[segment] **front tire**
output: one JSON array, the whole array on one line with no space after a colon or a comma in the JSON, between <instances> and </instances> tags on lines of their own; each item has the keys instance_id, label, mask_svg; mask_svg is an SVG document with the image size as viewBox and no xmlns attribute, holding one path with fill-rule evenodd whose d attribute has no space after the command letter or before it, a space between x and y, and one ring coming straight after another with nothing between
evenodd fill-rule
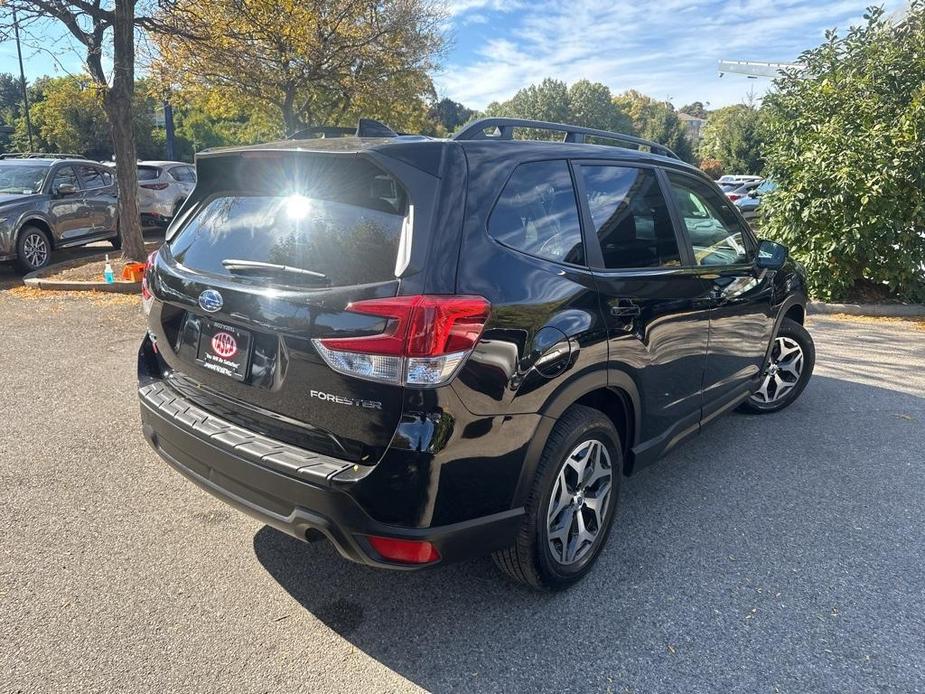
<instances>
[{"instance_id":1,"label":"front tire","mask_svg":"<svg viewBox=\"0 0 925 694\"><path fill-rule=\"evenodd\" d=\"M616 510L623 467L622 449L619 435L609 418L598 410L575 404L565 412L556 424L542 453L522 524L513 546L492 554L496 565L511 578L539 590L560 591L580 581L592 568L607 540Z\"/></svg>"},{"instance_id":2,"label":"front tire","mask_svg":"<svg viewBox=\"0 0 925 694\"><path fill-rule=\"evenodd\" d=\"M741 411L758 414L777 412L791 405L799 396L805 388L813 372L815 360L815 348L812 338L804 326L788 318L784 318L774 341L759 389L754 393L740 407Z\"/></svg>"},{"instance_id":3,"label":"front tire","mask_svg":"<svg viewBox=\"0 0 925 694\"><path fill-rule=\"evenodd\" d=\"M44 230L36 226L27 225L20 230L17 240L17 258L16 263L19 270L25 274L33 272L46 266L50 263L52 248L50 238Z\"/></svg>"}]
</instances>

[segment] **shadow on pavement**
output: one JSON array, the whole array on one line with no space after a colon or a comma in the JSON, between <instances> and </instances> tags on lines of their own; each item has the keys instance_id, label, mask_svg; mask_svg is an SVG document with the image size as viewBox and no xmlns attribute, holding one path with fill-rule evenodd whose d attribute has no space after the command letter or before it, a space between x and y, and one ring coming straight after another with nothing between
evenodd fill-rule
<instances>
[{"instance_id":1,"label":"shadow on pavement","mask_svg":"<svg viewBox=\"0 0 925 694\"><path fill-rule=\"evenodd\" d=\"M590 577L570 591L556 595L537 594L503 580L488 558L411 574L375 570L345 562L327 543L307 545L266 527L254 536L255 555L273 578L310 613L367 654L428 691L520 691L861 690L914 683L925 652L918 611L925 564L921 495L925 485L921 453L925 398L817 375L796 405L774 416L729 415L654 467L626 480L611 541Z\"/></svg>"}]
</instances>

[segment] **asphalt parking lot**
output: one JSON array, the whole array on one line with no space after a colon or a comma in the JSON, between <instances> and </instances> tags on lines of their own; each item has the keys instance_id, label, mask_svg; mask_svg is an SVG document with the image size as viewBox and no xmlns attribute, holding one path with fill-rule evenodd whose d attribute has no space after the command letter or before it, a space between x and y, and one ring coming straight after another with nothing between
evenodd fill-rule
<instances>
[{"instance_id":1,"label":"asphalt parking lot","mask_svg":"<svg viewBox=\"0 0 925 694\"><path fill-rule=\"evenodd\" d=\"M857 322L817 318L810 325L819 347L816 375L800 401L778 416L727 416L663 462L626 481L611 543L590 578L565 595L538 595L504 581L487 559L410 575L375 571L344 562L326 544L303 545L227 508L175 474L152 453L140 435L134 383L135 352L143 322L134 298L49 295L20 289L3 273L0 294L0 507L0 692L152 691L357 691L794 692L925 691L925 331L909 323Z\"/></svg>"}]
</instances>

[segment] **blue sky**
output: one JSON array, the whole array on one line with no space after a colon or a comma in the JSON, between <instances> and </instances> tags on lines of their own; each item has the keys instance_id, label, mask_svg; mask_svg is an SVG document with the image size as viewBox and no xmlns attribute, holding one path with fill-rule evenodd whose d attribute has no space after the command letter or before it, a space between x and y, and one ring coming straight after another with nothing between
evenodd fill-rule
<instances>
[{"instance_id":1,"label":"blue sky","mask_svg":"<svg viewBox=\"0 0 925 694\"><path fill-rule=\"evenodd\" d=\"M519 89L549 76L571 83L583 78L605 83L616 93L632 88L680 106L698 99L716 107L744 101L752 89L759 98L768 87L769 80L751 80L735 75L717 76L717 62L721 59L784 62L794 61L802 50L821 43L826 28L844 28L861 21L865 6L875 2L862 0L659 0L655 2L605 2L594 0L448 0L448 31L452 42L435 81L440 96L448 96L473 108L484 108L490 101L507 99ZM26 78L81 71L80 54L60 31L47 29L39 34L43 49L25 48ZM18 72L14 45L11 40L0 43L0 72ZM906 0L881 0L888 11L901 10Z\"/></svg>"}]
</instances>

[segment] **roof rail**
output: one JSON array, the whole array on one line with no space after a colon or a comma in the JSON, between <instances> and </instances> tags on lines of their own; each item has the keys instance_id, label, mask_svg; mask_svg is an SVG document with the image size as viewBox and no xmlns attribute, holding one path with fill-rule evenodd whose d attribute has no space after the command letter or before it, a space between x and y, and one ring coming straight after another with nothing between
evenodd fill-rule
<instances>
[{"instance_id":1,"label":"roof rail","mask_svg":"<svg viewBox=\"0 0 925 694\"><path fill-rule=\"evenodd\" d=\"M452 136L452 140L512 140L514 128L531 128L565 132L564 143L583 143L588 136L647 147L654 153L678 159L677 155L667 147L656 142L631 135L565 124L525 119L493 117L476 120ZM485 130L496 127L498 135L486 135Z\"/></svg>"},{"instance_id":2,"label":"roof rail","mask_svg":"<svg viewBox=\"0 0 925 694\"><path fill-rule=\"evenodd\" d=\"M9 152L0 154L0 159L67 159L88 160L88 158L81 155L70 153L51 153L29 152Z\"/></svg>"}]
</instances>

